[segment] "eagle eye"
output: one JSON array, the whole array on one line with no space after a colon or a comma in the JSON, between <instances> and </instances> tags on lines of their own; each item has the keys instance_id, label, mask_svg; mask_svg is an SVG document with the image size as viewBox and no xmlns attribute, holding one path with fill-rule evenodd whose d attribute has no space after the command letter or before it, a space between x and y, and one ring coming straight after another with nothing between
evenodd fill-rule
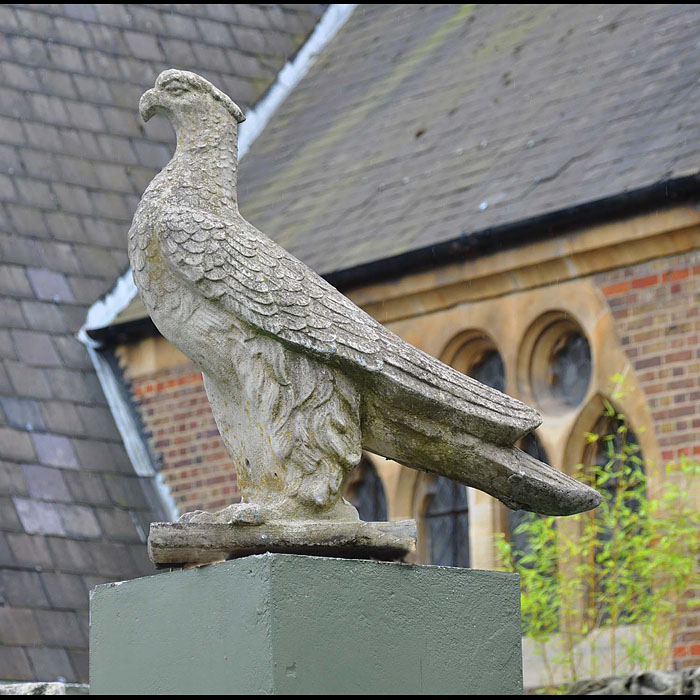
<instances>
[{"instance_id":1,"label":"eagle eye","mask_svg":"<svg viewBox=\"0 0 700 700\"><path fill-rule=\"evenodd\" d=\"M187 88L178 82L170 82L165 88L169 93L175 96L181 95L187 92Z\"/></svg>"}]
</instances>

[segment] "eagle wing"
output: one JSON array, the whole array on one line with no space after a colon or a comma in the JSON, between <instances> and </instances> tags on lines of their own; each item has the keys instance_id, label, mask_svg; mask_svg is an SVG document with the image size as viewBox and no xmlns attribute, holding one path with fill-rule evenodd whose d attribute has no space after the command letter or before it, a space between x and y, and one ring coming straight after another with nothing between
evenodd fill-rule
<instances>
[{"instance_id":1,"label":"eagle wing","mask_svg":"<svg viewBox=\"0 0 700 700\"><path fill-rule=\"evenodd\" d=\"M351 361L370 371L379 371L383 368L381 334L383 327L301 262L241 218L233 223L207 212L188 208L175 208L163 215L157 228L164 259L175 273L196 286L202 295L210 299L216 299L243 321L287 344L327 359L334 358Z\"/></svg>"},{"instance_id":2,"label":"eagle wing","mask_svg":"<svg viewBox=\"0 0 700 700\"><path fill-rule=\"evenodd\" d=\"M537 412L515 399L482 384L407 343L380 324L304 264L241 218L232 223L208 212L187 208L175 208L163 213L158 230L164 259L175 273L194 285L206 298L216 299L239 318L263 332L294 348L378 374L390 394L427 402L446 411L448 423L458 426L470 425L492 440L512 444L517 438L538 426L541 420Z\"/></svg>"}]
</instances>

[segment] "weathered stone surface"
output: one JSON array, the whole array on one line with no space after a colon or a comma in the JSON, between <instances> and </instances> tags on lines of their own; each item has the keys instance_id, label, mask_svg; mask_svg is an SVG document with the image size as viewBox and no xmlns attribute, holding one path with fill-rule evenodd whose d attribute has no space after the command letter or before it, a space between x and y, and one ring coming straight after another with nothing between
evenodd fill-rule
<instances>
[{"instance_id":1,"label":"weathered stone surface","mask_svg":"<svg viewBox=\"0 0 700 700\"><path fill-rule=\"evenodd\" d=\"M394 335L294 257L244 220L237 209L237 128L244 115L231 99L198 75L168 69L141 98L140 111L145 120L160 112L170 119L179 135L176 155L148 187L137 210L129 235L129 254L137 287L158 330L203 370L206 389L222 437L236 468L244 504L212 519L230 522L357 521L356 510L341 497L343 482L365 448L420 470L438 473L487 492L511 506L559 516L593 508L600 502L598 493L515 449L514 443L541 423L539 415L524 404L463 375Z\"/></svg>"},{"instance_id":2,"label":"weathered stone surface","mask_svg":"<svg viewBox=\"0 0 700 700\"><path fill-rule=\"evenodd\" d=\"M601 679L581 681L569 686L567 694L580 695L700 695L700 667L675 671L655 671L639 672L622 676L618 676Z\"/></svg>"},{"instance_id":3,"label":"weathered stone surface","mask_svg":"<svg viewBox=\"0 0 700 700\"><path fill-rule=\"evenodd\" d=\"M314 522L285 522L255 525L200 522L152 523L148 542L149 556L156 565L167 567L196 563L206 564L270 551L275 552L347 558L371 558L381 560L399 560L416 549L416 525L414 520L383 522L347 522L327 520Z\"/></svg>"},{"instance_id":4,"label":"weathered stone surface","mask_svg":"<svg viewBox=\"0 0 700 700\"><path fill-rule=\"evenodd\" d=\"M82 684L69 684L61 682L32 682L30 683L10 683L4 684L0 683L0 695L89 695L89 686Z\"/></svg>"}]
</instances>

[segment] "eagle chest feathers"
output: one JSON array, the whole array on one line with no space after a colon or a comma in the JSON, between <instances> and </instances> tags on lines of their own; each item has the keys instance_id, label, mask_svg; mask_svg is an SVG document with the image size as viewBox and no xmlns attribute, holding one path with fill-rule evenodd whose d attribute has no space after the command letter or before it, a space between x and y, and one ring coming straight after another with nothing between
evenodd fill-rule
<instances>
[{"instance_id":1,"label":"eagle chest feathers","mask_svg":"<svg viewBox=\"0 0 700 700\"><path fill-rule=\"evenodd\" d=\"M184 200L168 187L159 193L156 181L142 201L132 226L129 249L134 277L145 304L159 332L201 368L214 417L226 447L235 464L239 486L249 502L263 504L278 513L308 509L309 518L338 501L340 490L348 472L361 460L360 396L352 381L340 371L293 350L264 334L225 307L218 297L203 295L194 283L179 278L162 252L170 233L159 215L164 202ZM206 237L206 229L192 228L192 250L211 243Z\"/></svg>"}]
</instances>

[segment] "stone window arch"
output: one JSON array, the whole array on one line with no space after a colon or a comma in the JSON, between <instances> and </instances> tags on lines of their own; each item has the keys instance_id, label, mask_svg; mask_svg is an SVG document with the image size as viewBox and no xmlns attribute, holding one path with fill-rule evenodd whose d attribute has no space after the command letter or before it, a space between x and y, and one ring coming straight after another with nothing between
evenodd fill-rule
<instances>
[{"instance_id":1,"label":"stone window arch","mask_svg":"<svg viewBox=\"0 0 700 700\"><path fill-rule=\"evenodd\" d=\"M493 339L485 331L475 329L462 332L453 338L448 344L441 356L442 361L461 372L474 378L486 385L501 391L505 391L506 381L505 363Z\"/></svg>"},{"instance_id":2,"label":"stone window arch","mask_svg":"<svg viewBox=\"0 0 700 700\"><path fill-rule=\"evenodd\" d=\"M517 369L519 390L522 397L527 403L533 403L545 414L558 415L562 412L572 411L582 404L589 392L593 371L593 360L591 346L582 325L568 312L553 310L540 315L525 332L518 355Z\"/></svg>"}]
</instances>

